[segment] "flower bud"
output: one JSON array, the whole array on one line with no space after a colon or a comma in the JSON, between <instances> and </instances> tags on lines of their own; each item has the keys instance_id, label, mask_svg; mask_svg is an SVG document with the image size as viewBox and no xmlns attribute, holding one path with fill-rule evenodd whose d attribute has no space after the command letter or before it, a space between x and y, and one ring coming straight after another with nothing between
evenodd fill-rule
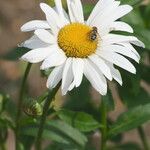
<instances>
[{"instance_id":1,"label":"flower bud","mask_svg":"<svg viewBox=\"0 0 150 150\"><path fill-rule=\"evenodd\" d=\"M29 99L25 102L24 107L24 112L28 115L33 117L37 117L42 115L43 111L43 109L41 105L42 104L40 104L34 99Z\"/></svg>"}]
</instances>

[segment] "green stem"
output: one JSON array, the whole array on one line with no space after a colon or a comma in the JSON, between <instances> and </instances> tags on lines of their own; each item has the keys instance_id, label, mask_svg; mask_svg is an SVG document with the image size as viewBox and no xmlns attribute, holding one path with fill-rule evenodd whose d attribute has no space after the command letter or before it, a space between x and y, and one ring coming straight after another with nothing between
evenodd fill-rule
<instances>
[{"instance_id":1,"label":"green stem","mask_svg":"<svg viewBox=\"0 0 150 150\"><path fill-rule=\"evenodd\" d=\"M150 150L147 139L146 138L144 131L142 127L143 126L139 126L138 128L138 132L142 142L144 149L145 150Z\"/></svg>"},{"instance_id":2,"label":"green stem","mask_svg":"<svg viewBox=\"0 0 150 150\"><path fill-rule=\"evenodd\" d=\"M18 108L16 116L16 122L15 135L16 149L17 150L19 150L18 142L19 140L19 130L20 126L19 125L21 114L22 107L24 94L25 90L26 81L31 68L31 65L33 64L29 63L28 63L25 71L21 85L21 88L19 94L18 104Z\"/></svg>"},{"instance_id":3,"label":"green stem","mask_svg":"<svg viewBox=\"0 0 150 150\"><path fill-rule=\"evenodd\" d=\"M101 149L99 150L106 150L107 135L107 108L105 103L102 99L101 106L101 123L103 127L102 126L101 133Z\"/></svg>"},{"instance_id":4,"label":"green stem","mask_svg":"<svg viewBox=\"0 0 150 150\"><path fill-rule=\"evenodd\" d=\"M42 136L43 132L46 119L46 118L50 104L52 100L55 96L57 92L60 87L60 83L61 84L60 82L56 87L57 88L55 88L51 91L49 93L46 100L45 99L45 103L43 109L43 113L41 117L39 128L36 140L35 147L36 145L36 150L41 150Z\"/></svg>"}]
</instances>

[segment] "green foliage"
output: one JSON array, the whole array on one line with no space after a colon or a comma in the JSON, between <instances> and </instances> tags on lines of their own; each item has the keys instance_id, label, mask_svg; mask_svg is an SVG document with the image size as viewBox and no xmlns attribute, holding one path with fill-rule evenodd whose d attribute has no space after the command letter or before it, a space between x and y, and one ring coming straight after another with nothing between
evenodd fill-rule
<instances>
[{"instance_id":1,"label":"green foliage","mask_svg":"<svg viewBox=\"0 0 150 150\"><path fill-rule=\"evenodd\" d=\"M142 124L150 120L150 104L145 104L147 105L136 106L138 107L133 108L126 112L120 115L117 120L114 124L114 125L111 126L109 131L108 136L110 136L110 137L119 133L130 130L134 128L136 128Z\"/></svg>"},{"instance_id":2,"label":"green foliage","mask_svg":"<svg viewBox=\"0 0 150 150\"><path fill-rule=\"evenodd\" d=\"M43 135L43 138L49 139L55 141L59 143L65 144L67 145L72 144L77 147L83 148L85 145L87 141L86 135L85 137L81 132L80 132L76 129L72 127L68 124L59 120L53 120L51 121L47 121L45 127ZM36 137L37 135L38 128L37 124L33 124L32 126L31 123L28 127L24 126L22 128L22 133L25 135L33 136Z\"/></svg>"},{"instance_id":3,"label":"green foliage","mask_svg":"<svg viewBox=\"0 0 150 150\"><path fill-rule=\"evenodd\" d=\"M69 136L71 140L75 142L74 143L82 147L84 147L87 141L87 138L80 132L76 129L73 128L69 125L64 122L57 120L55 121L50 121L46 123L47 127L50 129L51 127L58 130L59 131L63 134L65 134L68 138Z\"/></svg>"},{"instance_id":4,"label":"green foliage","mask_svg":"<svg viewBox=\"0 0 150 150\"><path fill-rule=\"evenodd\" d=\"M57 113L60 119L64 120L66 122L71 125L75 128L76 128L83 132L89 132L101 127L100 123L95 120L92 116L86 113L82 112L78 112L66 110L61 110L58 112Z\"/></svg>"}]
</instances>

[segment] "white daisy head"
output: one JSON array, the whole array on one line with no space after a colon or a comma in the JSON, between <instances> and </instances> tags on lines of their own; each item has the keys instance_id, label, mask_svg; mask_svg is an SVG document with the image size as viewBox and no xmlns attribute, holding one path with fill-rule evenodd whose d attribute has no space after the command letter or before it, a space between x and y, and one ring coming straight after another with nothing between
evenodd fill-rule
<instances>
[{"instance_id":1,"label":"white daisy head","mask_svg":"<svg viewBox=\"0 0 150 150\"><path fill-rule=\"evenodd\" d=\"M41 69L44 70L49 68L54 67L53 71L51 73L48 78L47 83L47 87L51 89L55 87L61 80L62 84L61 86L62 94L66 94L67 92L80 85L82 81L83 75L89 80L92 85L100 94L105 95L107 92L107 85L106 78L109 80L115 79L118 83L122 85L122 79L120 73L114 66L115 65L120 67L132 73L136 73L136 69L129 61L125 56L139 62L140 58L139 54L137 52L132 45L132 44L143 47L145 45L134 36L128 36L117 34L109 33L112 31L117 31L133 32L133 29L127 24L121 21L115 21L117 20L131 11L132 7L128 5L120 5L120 1L110 0L99 0L89 17L87 21L84 20L82 5L80 0L67 0L68 11L69 13L68 15L62 7L61 0L55 0L56 7L52 8L45 3L41 3L40 6L46 17L46 20L34 20L27 23L21 27L21 30L25 32L28 31L34 31L34 35L28 40L21 44L21 46L33 49L27 53L20 58L31 63L37 63L42 61Z\"/></svg>"}]
</instances>

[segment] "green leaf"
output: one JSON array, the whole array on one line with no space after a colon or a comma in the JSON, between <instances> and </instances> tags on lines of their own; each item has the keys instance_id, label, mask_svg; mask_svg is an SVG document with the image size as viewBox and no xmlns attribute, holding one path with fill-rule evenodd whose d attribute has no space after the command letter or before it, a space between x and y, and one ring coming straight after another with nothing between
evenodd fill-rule
<instances>
[{"instance_id":1,"label":"green leaf","mask_svg":"<svg viewBox=\"0 0 150 150\"><path fill-rule=\"evenodd\" d=\"M137 127L146 122L150 120L150 104L147 104L142 106L142 105L129 110L129 111L126 112L120 115L117 120L115 124L111 126L108 134L108 138L110 135L110 137L119 134L117 133L122 133L122 132L130 130Z\"/></svg>"},{"instance_id":2,"label":"green leaf","mask_svg":"<svg viewBox=\"0 0 150 150\"><path fill-rule=\"evenodd\" d=\"M45 127L43 135L43 138L48 139L55 141L59 143L66 144L72 144L76 146L77 147L84 147L87 141L86 135L85 137L81 132L80 132L64 122L57 120L50 120L52 121L47 121ZM30 126L22 126L22 134L36 137L37 136L38 128L38 124L32 123L31 122Z\"/></svg>"},{"instance_id":3,"label":"green leaf","mask_svg":"<svg viewBox=\"0 0 150 150\"><path fill-rule=\"evenodd\" d=\"M15 48L4 55L0 56L0 59L11 60L9 61L14 61L18 60L21 56L28 52L30 50L27 48L22 47L19 47Z\"/></svg>"},{"instance_id":4,"label":"green leaf","mask_svg":"<svg viewBox=\"0 0 150 150\"><path fill-rule=\"evenodd\" d=\"M55 121L50 121L46 123L46 124L49 129L53 129L58 131L64 135L65 136L69 138L76 144L82 147L84 147L87 141L87 140L86 136L85 136L80 132L76 129L72 127L68 124L64 122L57 120Z\"/></svg>"},{"instance_id":5,"label":"green leaf","mask_svg":"<svg viewBox=\"0 0 150 150\"><path fill-rule=\"evenodd\" d=\"M89 132L94 130L100 127L101 127L100 123L95 120L92 116L86 113L82 112L78 112L66 110L61 110L57 112L58 115L60 119L61 119L79 130L83 132Z\"/></svg>"},{"instance_id":6,"label":"green leaf","mask_svg":"<svg viewBox=\"0 0 150 150\"><path fill-rule=\"evenodd\" d=\"M69 144L68 140L65 138L64 138L56 133L54 132L56 131L47 130L49 129L44 129L44 131L42 137L42 138L52 140L58 142L58 143ZM28 128L23 128L22 133L22 134L30 136L32 136L36 137L38 132L38 127L26 127Z\"/></svg>"}]
</instances>

